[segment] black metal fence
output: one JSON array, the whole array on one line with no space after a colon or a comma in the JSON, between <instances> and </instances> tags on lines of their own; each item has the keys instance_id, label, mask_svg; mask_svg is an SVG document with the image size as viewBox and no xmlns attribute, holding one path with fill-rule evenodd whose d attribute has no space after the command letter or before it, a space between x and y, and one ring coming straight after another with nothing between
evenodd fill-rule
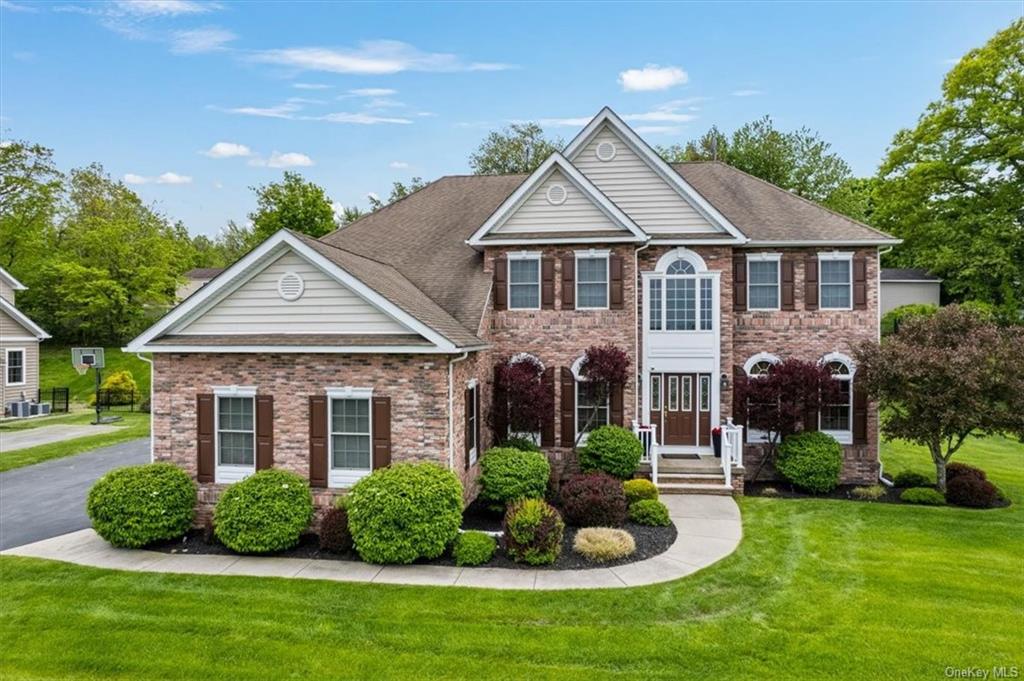
<instances>
[{"instance_id":1,"label":"black metal fence","mask_svg":"<svg viewBox=\"0 0 1024 681\"><path fill-rule=\"evenodd\" d=\"M51 404L51 413L67 413L69 409L70 390L66 387L53 387L45 389L39 388L37 396L36 402L47 402Z\"/></svg>"},{"instance_id":2,"label":"black metal fence","mask_svg":"<svg viewBox=\"0 0 1024 681\"><path fill-rule=\"evenodd\" d=\"M96 395L96 403L101 411L148 411L147 397L138 391L110 389L100 389Z\"/></svg>"}]
</instances>

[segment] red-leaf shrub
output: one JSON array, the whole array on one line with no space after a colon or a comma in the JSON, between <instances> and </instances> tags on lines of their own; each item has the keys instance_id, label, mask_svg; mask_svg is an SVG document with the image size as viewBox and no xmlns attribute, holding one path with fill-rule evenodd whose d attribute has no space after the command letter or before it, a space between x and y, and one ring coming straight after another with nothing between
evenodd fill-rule
<instances>
[{"instance_id":1,"label":"red-leaf shrub","mask_svg":"<svg viewBox=\"0 0 1024 681\"><path fill-rule=\"evenodd\" d=\"M946 478L947 484L955 478L963 476L971 476L982 480L986 480L987 476L983 470L965 463L959 462L954 462L946 465Z\"/></svg>"},{"instance_id":2,"label":"red-leaf shrub","mask_svg":"<svg viewBox=\"0 0 1024 681\"><path fill-rule=\"evenodd\" d=\"M340 506L329 508L321 519L319 537L320 549L326 551L334 553L345 553L352 549L353 544L351 534L348 527L348 514L345 508Z\"/></svg>"},{"instance_id":3,"label":"red-leaf shrub","mask_svg":"<svg viewBox=\"0 0 1024 681\"><path fill-rule=\"evenodd\" d=\"M948 503L959 506L978 508L989 508L995 505L999 497L999 490L989 481L971 474L962 474L947 482L946 499Z\"/></svg>"},{"instance_id":4,"label":"red-leaf shrub","mask_svg":"<svg viewBox=\"0 0 1024 681\"><path fill-rule=\"evenodd\" d=\"M592 383L599 383L608 385L625 384L629 377L629 371L630 359L625 351L611 344L601 346L592 346L588 348L581 363L579 371L580 376Z\"/></svg>"},{"instance_id":5,"label":"red-leaf shrub","mask_svg":"<svg viewBox=\"0 0 1024 681\"><path fill-rule=\"evenodd\" d=\"M572 475L562 484L560 494L564 516L570 524L582 527L614 527L622 525L627 515L627 505L622 481L603 472Z\"/></svg>"},{"instance_id":6,"label":"red-leaf shrub","mask_svg":"<svg viewBox=\"0 0 1024 681\"><path fill-rule=\"evenodd\" d=\"M746 403L747 427L774 434L777 442L798 431L815 429L818 424L803 424L807 414L816 414L827 405L837 403L841 398L841 385L833 377L828 367L817 362L788 358L772 366L768 375L751 377L737 381L736 386L739 400Z\"/></svg>"},{"instance_id":7,"label":"red-leaf shrub","mask_svg":"<svg viewBox=\"0 0 1024 681\"><path fill-rule=\"evenodd\" d=\"M543 385L542 378L544 368L537 359L527 355L519 355L496 365L495 373L496 388L494 392L495 402L491 411L490 422L493 430L501 421L497 418L502 412L505 416L504 422L510 434L529 434L540 432L545 422L553 417L553 394ZM497 441L506 441L508 433L495 431Z\"/></svg>"},{"instance_id":8,"label":"red-leaf shrub","mask_svg":"<svg viewBox=\"0 0 1024 681\"><path fill-rule=\"evenodd\" d=\"M508 506L503 522L503 545L509 556L517 562L524 562L531 565L541 565L553 563L561 553L565 525L559 512L543 500L535 499L523 499Z\"/></svg>"}]
</instances>

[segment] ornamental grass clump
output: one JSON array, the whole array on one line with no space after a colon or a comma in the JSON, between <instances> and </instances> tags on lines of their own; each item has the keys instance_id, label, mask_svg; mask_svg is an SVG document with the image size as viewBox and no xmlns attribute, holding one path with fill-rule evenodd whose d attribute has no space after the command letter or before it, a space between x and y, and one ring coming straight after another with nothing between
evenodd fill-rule
<instances>
[{"instance_id":1,"label":"ornamental grass clump","mask_svg":"<svg viewBox=\"0 0 1024 681\"><path fill-rule=\"evenodd\" d=\"M440 556L457 535L462 520L463 494L461 483L455 473L432 463L398 463L375 471L355 484L347 498L349 526L357 552L364 561L381 564L389 563L406 564L421 558L431 559Z\"/></svg>"},{"instance_id":2,"label":"ornamental grass clump","mask_svg":"<svg viewBox=\"0 0 1024 681\"><path fill-rule=\"evenodd\" d=\"M266 553L288 549L298 544L302 533L309 525L313 515L313 508L309 485L306 479L288 471L272 468L259 471L243 480L228 487L218 501L214 511L214 534L224 545L236 552L249 554Z\"/></svg>"},{"instance_id":3,"label":"ornamental grass clump","mask_svg":"<svg viewBox=\"0 0 1024 681\"><path fill-rule=\"evenodd\" d=\"M115 547L136 548L158 541L173 539L184 535L191 525L194 518L197 495L195 484L183 470L169 463L153 463L112 470L99 479L91 488L87 498L86 510L96 532Z\"/></svg>"},{"instance_id":4,"label":"ornamental grass clump","mask_svg":"<svg viewBox=\"0 0 1024 681\"><path fill-rule=\"evenodd\" d=\"M622 483L619 479L602 472L571 475L561 486L560 491L561 506L567 522L572 525L580 527L590 527L597 526L612 527L619 526L624 522L627 512L627 505Z\"/></svg>"},{"instance_id":5,"label":"ornamental grass clump","mask_svg":"<svg viewBox=\"0 0 1024 681\"><path fill-rule=\"evenodd\" d=\"M505 514L503 525L503 542L505 550L514 561L535 565L551 564L558 558L561 552L565 525L558 511L546 502L539 499L524 499L511 504Z\"/></svg>"},{"instance_id":6,"label":"ornamental grass clump","mask_svg":"<svg viewBox=\"0 0 1024 681\"><path fill-rule=\"evenodd\" d=\"M593 527L580 529L574 537L573 546L574 551L594 562L605 562L622 558L632 555L636 551L635 541L632 535L624 530L613 528Z\"/></svg>"}]
</instances>

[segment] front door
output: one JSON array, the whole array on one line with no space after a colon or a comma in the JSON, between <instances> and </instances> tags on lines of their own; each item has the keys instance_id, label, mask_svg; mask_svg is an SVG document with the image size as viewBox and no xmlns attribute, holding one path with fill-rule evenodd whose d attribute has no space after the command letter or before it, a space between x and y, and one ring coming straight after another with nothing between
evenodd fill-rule
<instances>
[{"instance_id":1,"label":"front door","mask_svg":"<svg viewBox=\"0 0 1024 681\"><path fill-rule=\"evenodd\" d=\"M682 374L656 373L651 375L651 422L658 426L660 444L672 446L708 446L710 442L710 374Z\"/></svg>"}]
</instances>

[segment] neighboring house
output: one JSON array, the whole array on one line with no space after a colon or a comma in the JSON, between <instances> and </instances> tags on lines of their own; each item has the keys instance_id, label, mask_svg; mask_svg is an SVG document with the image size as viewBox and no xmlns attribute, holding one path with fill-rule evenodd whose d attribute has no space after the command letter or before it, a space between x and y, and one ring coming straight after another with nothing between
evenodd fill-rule
<instances>
[{"instance_id":1,"label":"neighboring house","mask_svg":"<svg viewBox=\"0 0 1024 681\"><path fill-rule=\"evenodd\" d=\"M188 271L184 274L185 281L177 287L176 294L176 300L179 302L185 299L201 288L225 269L223 268L195 268Z\"/></svg>"},{"instance_id":2,"label":"neighboring house","mask_svg":"<svg viewBox=\"0 0 1024 681\"><path fill-rule=\"evenodd\" d=\"M843 400L815 416L815 424L844 443L843 482L872 483L878 475L878 414L859 389L850 349L861 340L878 338L878 250L898 240L719 162L668 165L609 109L603 109L573 141L529 176L448 176L319 240L283 230L267 240L129 344L127 350L154 352L154 457L188 469L201 484L201 512L208 513L222 486L272 464L309 477L320 505L377 467L400 461L432 461L457 471L473 496L479 455L492 444L490 409L495 364L525 352L540 360L555 407L538 438L557 466L574 466L572 446L589 410L598 409L599 422L657 424L661 472L687 472L674 457L691 456L712 467L711 428L745 411L732 401L736 378L768 371L772 363L789 356L829 363L846 388ZM612 343L629 353L633 377L598 406L579 379L580 360L589 345ZM752 471L761 453L757 432L747 434L746 471ZM698 489L729 489L712 470Z\"/></svg>"},{"instance_id":3,"label":"neighboring house","mask_svg":"<svg viewBox=\"0 0 1024 681\"><path fill-rule=\"evenodd\" d=\"M881 311L882 315L897 307L912 304L924 304L939 305L942 279L929 273L927 270L910 268L902 269L883 268L880 275L881 305Z\"/></svg>"},{"instance_id":4,"label":"neighboring house","mask_svg":"<svg viewBox=\"0 0 1024 681\"><path fill-rule=\"evenodd\" d=\"M3 378L2 391L3 414L8 414L10 402L34 401L38 398L39 382L39 343L50 336L16 307L16 292L27 288L5 270L0 267L0 369Z\"/></svg>"}]
</instances>

